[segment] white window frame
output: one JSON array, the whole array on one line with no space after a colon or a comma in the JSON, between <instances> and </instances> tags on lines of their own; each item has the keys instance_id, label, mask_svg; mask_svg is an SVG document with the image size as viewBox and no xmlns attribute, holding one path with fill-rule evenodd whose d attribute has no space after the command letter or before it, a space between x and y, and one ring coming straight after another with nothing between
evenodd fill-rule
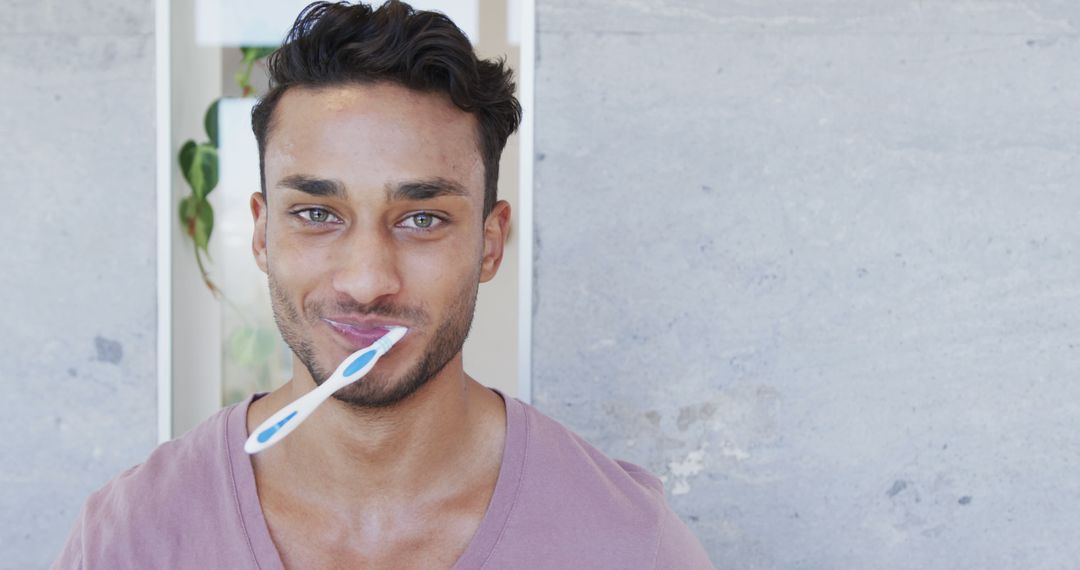
<instances>
[{"instance_id":1,"label":"white window frame","mask_svg":"<svg viewBox=\"0 0 1080 570\"><path fill-rule=\"evenodd\" d=\"M175 220L171 185L173 156L171 141L171 105L170 0L155 0L156 126L157 267L157 420L158 442L165 442L173 437L172 318L172 239ZM531 381L533 250L534 89L535 67L535 0L521 0L520 25L521 50L520 55L520 101L524 114L519 130L519 210L518 223L522 238L518 240L518 398L526 402L531 402L532 385Z\"/></svg>"}]
</instances>

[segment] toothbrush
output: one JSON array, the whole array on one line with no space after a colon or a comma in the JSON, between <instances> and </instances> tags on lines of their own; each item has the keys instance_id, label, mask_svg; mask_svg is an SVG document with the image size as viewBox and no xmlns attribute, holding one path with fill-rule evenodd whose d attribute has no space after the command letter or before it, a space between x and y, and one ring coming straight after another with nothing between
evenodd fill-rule
<instances>
[{"instance_id":1,"label":"toothbrush","mask_svg":"<svg viewBox=\"0 0 1080 570\"><path fill-rule=\"evenodd\" d=\"M342 362L330 378L314 389L283 408L264 421L249 437L245 443L244 450L249 454L255 454L272 446L294 430L302 422L324 401L340 389L366 375L383 355L407 333L407 327L388 327L389 332L367 347L354 352Z\"/></svg>"}]
</instances>

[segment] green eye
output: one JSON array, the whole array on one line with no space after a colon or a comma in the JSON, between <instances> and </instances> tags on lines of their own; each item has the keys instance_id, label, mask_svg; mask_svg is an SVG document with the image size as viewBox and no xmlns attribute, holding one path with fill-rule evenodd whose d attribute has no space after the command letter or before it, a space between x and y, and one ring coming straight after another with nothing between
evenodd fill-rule
<instances>
[{"instance_id":1,"label":"green eye","mask_svg":"<svg viewBox=\"0 0 1080 570\"><path fill-rule=\"evenodd\" d=\"M399 227L413 231L423 231L434 230L440 227L446 220L441 216L428 212L416 212L408 215L397 224Z\"/></svg>"},{"instance_id":2,"label":"green eye","mask_svg":"<svg viewBox=\"0 0 1080 570\"><path fill-rule=\"evenodd\" d=\"M420 213L412 216L411 217L415 226L419 228L430 228L433 222L433 218L430 214L424 213Z\"/></svg>"},{"instance_id":3,"label":"green eye","mask_svg":"<svg viewBox=\"0 0 1080 570\"><path fill-rule=\"evenodd\" d=\"M307 223L319 224L328 223L334 223L338 221L337 217L326 209L320 208L305 208L294 213Z\"/></svg>"}]
</instances>

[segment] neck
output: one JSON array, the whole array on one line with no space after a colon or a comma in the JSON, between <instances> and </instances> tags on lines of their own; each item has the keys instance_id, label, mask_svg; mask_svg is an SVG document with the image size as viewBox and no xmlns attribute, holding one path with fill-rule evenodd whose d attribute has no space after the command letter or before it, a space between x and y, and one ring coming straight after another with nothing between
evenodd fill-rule
<instances>
[{"instance_id":1,"label":"neck","mask_svg":"<svg viewBox=\"0 0 1080 570\"><path fill-rule=\"evenodd\" d=\"M266 492L319 509L319 505L334 511L391 507L421 501L438 501L464 491L462 487L473 481L489 479L493 469L497 477L505 433L504 405L498 395L477 383L463 372L460 353L412 396L388 408L358 409L332 398L323 403L300 427L276 445L252 458L261 497ZM283 406L315 387L305 368L287 384L251 405L248 415L248 432Z\"/></svg>"}]
</instances>

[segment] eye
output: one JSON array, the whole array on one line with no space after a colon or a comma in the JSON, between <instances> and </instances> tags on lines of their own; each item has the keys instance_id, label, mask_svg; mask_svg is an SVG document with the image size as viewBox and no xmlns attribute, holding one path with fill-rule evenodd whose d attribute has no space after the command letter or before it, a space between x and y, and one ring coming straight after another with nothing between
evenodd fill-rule
<instances>
[{"instance_id":1,"label":"eye","mask_svg":"<svg viewBox=\"0 0 1080 570\"><path fill-rule=\"evenodd\" d=\"M415 230L429 230L441 224L444 220L433 214L426 212L419 212L410 215L401 222L399 226Z\"/></svg>"},{"instance_id":2,"label":"eye","mask_svg":"<svg viewBox=\"0 0 1080 570\"><path fill-rule=\"evenodd\" d=\"M305 208L294 213L307 222L312 223L327 223L332 221L339 221L341 220L324 208Z\"/></svg>"}]
</instances>

